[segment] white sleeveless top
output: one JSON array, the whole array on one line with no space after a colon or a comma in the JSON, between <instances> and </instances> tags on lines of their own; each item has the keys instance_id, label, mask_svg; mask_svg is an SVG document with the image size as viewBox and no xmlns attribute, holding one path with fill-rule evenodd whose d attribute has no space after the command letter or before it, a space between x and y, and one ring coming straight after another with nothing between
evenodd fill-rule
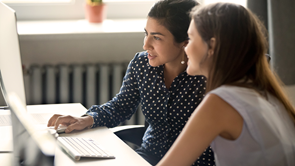
<instances>
[{"instance_id":1,"label":"white sleeveless top","mask_svg":"<svg viewBox=\"0 0 295 166\"><path fill-rule=\"evenodd\" d=\"M266 99L252 89L230 86L222 86L210 92L216 94L238 111L243 118L244 122L242 131L238 139L234 140L235 141L225 139L219 136L210 144L215 153L216 166L295 166L295 126L282 104L274 97L268 94Z\"/></svg>"}]
</instances>

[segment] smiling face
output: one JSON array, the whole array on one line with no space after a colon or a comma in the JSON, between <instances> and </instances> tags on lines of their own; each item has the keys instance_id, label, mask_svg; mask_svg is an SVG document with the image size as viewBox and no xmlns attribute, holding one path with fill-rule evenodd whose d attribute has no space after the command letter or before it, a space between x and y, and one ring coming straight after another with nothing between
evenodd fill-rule
<instances>
[{"instance_id":1,"label":"smiling face","mask_svg":"<svg viewBox=\"0 0 295 166\"><path fill-rule=\"evenodd\" d=\"M196 28L194 21L192 20L190 24L190 26L188 30L189 40L189 42L185 49L185 51L188 57L188 62L187 73L190 75L203 75L207 76L208 60L207 56L208 54L208 49L209 51L208 45L201 37L199 34L199 33Z\"/></svg>"},{"instance_id":2,"label":"smiling face","mask_svg":"<svg viewBox=\"0 0 295 166\"><path fill-rule=\"evenodd\" d=\"M170 64L180 64L181 61L184 55L184 50L183 48L185 44L185 42L180 43L176 43L172 34L169 30L160 24L159 24L157 20L152 18L148 17L145 29L145 35L143 49L147 51L148 53L149 64L154 67L157 66L169 63Z\"/></svg>"}]
</instances>

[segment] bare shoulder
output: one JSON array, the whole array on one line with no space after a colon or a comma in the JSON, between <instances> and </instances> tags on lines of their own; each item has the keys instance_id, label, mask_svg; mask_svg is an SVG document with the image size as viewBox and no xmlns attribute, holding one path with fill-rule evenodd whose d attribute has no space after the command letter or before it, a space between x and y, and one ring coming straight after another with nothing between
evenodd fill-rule
<instances>
[{"instance_id":1,"label":"bare shoulder","mask_svg":"<svg viewBox=\"0 0 295 166\"><path fill-rule=\"evenodd\" d=\"M243 120L242 116L238 113L238 111L216 94L208 94L204 99L200 105L196 110L202 117L208 121L208 123L212 123L217 126L218 126L219 131L219 135L225 138L233 140L237 138L240 134L242 130L243 124Z\"/></svg>"},{"instance_id":2,"label":"bare shoulder","mask_svg":"<svg viewBox=\"0 0 295 166\"><path fill-rule=\"evenodd\" d=\"M209 112L216 114L232 113L234 112L238 113L232 106L220 97L218 95L214 94L208 94L203 100L200 108L203 108L200 110L207 110Z\"/></svg>"},{"instance_id":3,"label":"bare shoulder","mask_svg":"<svg viewBox=\"0 0 295 166\"><path fill-rule=\"evenodd\" d=\"M197 111L203 111L207 113L208 114L223 114L227 112L235 111L235 109L229 104L220 97L218 95L214 94L208 94L203 100L200 105L197 109Z\"/></svg>"}]
</instances>

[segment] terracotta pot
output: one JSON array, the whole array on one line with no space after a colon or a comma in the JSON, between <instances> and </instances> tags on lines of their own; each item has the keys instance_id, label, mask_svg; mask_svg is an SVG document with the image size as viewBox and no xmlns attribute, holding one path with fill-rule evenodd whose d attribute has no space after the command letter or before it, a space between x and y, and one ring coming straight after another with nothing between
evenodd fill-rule
<instances>
[{"instance_id":1,"label":"terracotta pot","mask_svg":"<svg viewBox=\"0 0 295 166\"><path fill-rule=\"evenodd\" d=\"M92 23L99 23L103 22L103 21L106 17L106 6L105 4L95 5L94 6L89 4L85 4L85 15L87 20Z\"/></svg>"}]
</instances>

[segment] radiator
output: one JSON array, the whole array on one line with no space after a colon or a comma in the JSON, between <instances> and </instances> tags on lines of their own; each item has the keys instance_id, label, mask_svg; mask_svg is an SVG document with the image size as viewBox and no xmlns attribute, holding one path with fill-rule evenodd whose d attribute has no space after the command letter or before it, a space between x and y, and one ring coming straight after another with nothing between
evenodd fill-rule
<instances>
[{"instance_id":1,"label":"radiator","mask_svg":"<svg viewBox=\"0 0 295 166\"><path fill-rule=\"evenodd\" d=\"M27 69L25 70L24 79L27 103L31 105L38 104L74 103L80 103L87 108L95 104L102 104L108 101L119 92L122 82L122 80L125 74L128 63L117 63L115 64L73 64L67 65L63 64L57 65L32 65ZM144 124L144 118L141 111L137 111L131 119L122 124Z\"/></svg>"}]
</instances>

